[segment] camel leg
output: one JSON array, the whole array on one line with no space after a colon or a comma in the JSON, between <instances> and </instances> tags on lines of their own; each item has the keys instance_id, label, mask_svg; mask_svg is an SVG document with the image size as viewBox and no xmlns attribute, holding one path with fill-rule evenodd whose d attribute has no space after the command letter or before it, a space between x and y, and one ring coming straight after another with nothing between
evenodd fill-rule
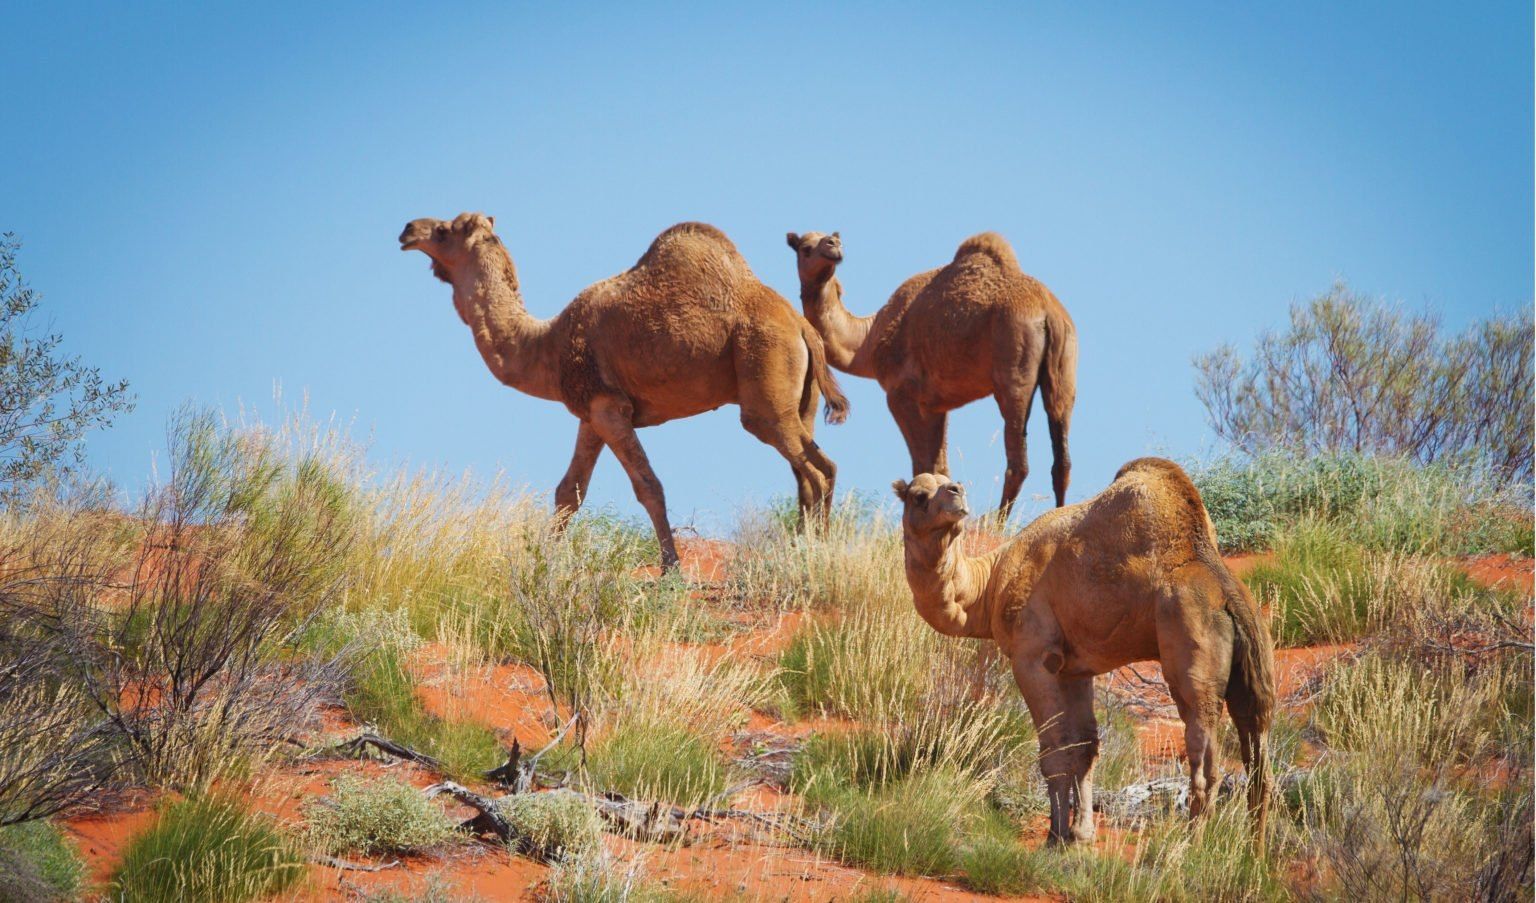
<instances>
[{"instance_id":1,"label":"camel leg","mask_svg":"<svg viewBox=\"0 0 1536 903\"><path fill-rule=\"evenodd\" d=\"M946 439L947 413L925 413L909 395L898 390L887 394L888 406L907 444L912 463L912 474L916 476L924 472L948 475Z\"/></svg>"},{"instance_id":2,"label":"camel leg","mask_svg":"<svg viewBox=\"0 0 1536 903\"><path fill-rule=\"evenodd\" d=\"M1224 616L1212 617L1205 590L1196 577L1184 577L1190 570L1186 568L1174 573L1180 587L1159 603L1156 616L1160 658L1164 676L1185 727L1186 751L1190 773L1189 809L1192 817L1198 817L1209 806L1210 796L1219 783L1217 730L1231 667L1232 639L1230 624Z\"/></svg>"},{"instance_id":3,"label":"camel leg","mask_svg":"<svg viewBox=\"0 0 1536 903\"><path fill-rule=\"evenodd\" d=\"M1028 474L1026 429L1031 397L1025 395L1022 400L998 395L998 402L1003 414L1004 425L1003 434L1007 463L998 512L999 525L1006 523L1013 505ZM1034 388L1032 384L1029 389L1032 396Z\"/></svg>"},{"instance_id":4,"label":"camel leg","mask_svg":"<svg viewBox=\"0 0 1536 903\"><path fill-rule=\"evenodd\" d=\"M1004 421L1003 435L1007 464L998 513L1000 522L1006 522L1014 502L1028 474L1026 433L1027 423L1034 397L1044 351L1044 338L1036 330L1016 337L1007 343L1007 348L1023 348L1016 362L995 368L993 375L994 395ZM999 360L1005 360L1006 348L996 350Z\"/></svg>"},{"instance_id":5,"label":"camel leg","mask_svg":"<svg viewBox=\"0 0 1536 903\"><path fill-rule=\"evenodd\" d=\"M811 462L820 472L826 482L825 489L817 515L824 528L829 521L834 498L836 475L836 466L814 441L816 422L816 410L821 396L813 381L808 391L810 402L808 407L803 406L800 417L802 430L802 443ZM806 506L802 501L802 512ZM796 479L801 479L797 472Z\"/></svg>"},{"instance_id":6,"label":"camel leg","mask_svg":"<svg viewBox=\"0 0 1536 903\"><path fill-rule=\"evenodd\" d=\"M1092 841L1094 834L1094 821L1092 807L1092 769L1098 753L1098 729L1092 706L1092 677L1061 677L1046 670L1043 656L1034 651L1014 656L1014 675L1029 709L1039 737L1040 751L1039 766L1046 781L1051 813L1048 844Z\"/></svg>"},{"instance_id":7,"label":"camel leg","mask_svg":"<svg viewBox=\"0 0 1536 903\"><path fill-rule=\"evenodd\" d=\"M1068 448L1068 437L1072 412L1075 401L1075 353L1074 349L1071 365L1062 372L1053 374L1049 366L1042 371L1041 388L1042 403L1047 417L1053 456L1052 473L1053 489L1057 507L1063 506L1070 479L1071 463Z\"/></svg>"},{"instance_id":8,"label":"camel leg","mask_svg":"<svg viewBox=\"0 0 1536 903\"><path fill-rule=\"evenodd\" d=\"M579 425L574 453L566 473L556 488L555 497L556 514L555 529L557 533L563 532L569 521L585 500L592 472L604 446L602 440L590 424L583 421Z\"/></svg>"},{"instance_id":9,"label":"camel leg","mask_svg":"<svg viewBox=\"0 0 1536 903\"><path fill-rule=\"evenodd\" d=\"M651 518L660 545L663 572L676 569L680 563L667 515L663 487L650 465L632 422L633 408L627 400L604 397L592 401L590 419L593 430L614 453L630 477L636 496Z\"/></svg>"},{"instance_id":10,"label":"camel leg","mask_svg":"<svg viewBox=\"0 0 1536 903\"><path fill-rule=\"evenodd\" d=\"M800 497L800 522L803 529L814 523L825 528L830 508L830 490L832 482L828 474L835 476L835 467L810 437L803 435L803 427L798 417L786 417L756 410L744 400L741 417L742 426L752 435L779 452L790 463L798 484L803 487Z\"/></svg>"}]
</instances>

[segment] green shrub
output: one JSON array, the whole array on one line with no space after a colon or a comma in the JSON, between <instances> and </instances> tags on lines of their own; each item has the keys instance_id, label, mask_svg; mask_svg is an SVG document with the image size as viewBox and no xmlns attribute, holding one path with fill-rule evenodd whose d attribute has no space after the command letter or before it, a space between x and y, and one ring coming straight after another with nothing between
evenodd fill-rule
<instances>
[{"instance_id":1,"label":"green shrub","mask_svg":"<svg viewBox=\"0 0 1536 903\"><path fill-rule=\"evenodd\" d=\"M85 868L75 848L57 827L47 821L39 820L0 827L0 903L31 903L37 901L74 899L78 893Z\"/></svg>"},{"instance_id":2,"label":"green shrub","mask_svg":"<svg viewBox=\"0 0 1536 903\"><path fill-rule=\"evenodd\" d=\"M546 793L523 793L504 798L498 802L498 808L514 829L519 850L541 861L558 862L591 855L600 849L602 826L600 819L590 804L573 794L555 791Z\"/></svg>"},{"instance_id":3,"label":"green shrub","mask_svg":"<svg viewBox=\"0 0 1536 903\"><path fill-rule=\"evenodd\" d=\"M454 827L439 808L408 784L391 778L366 781L344 773L333 782L329 797L307 807L308 835L318 848L331 855L354 851L371 854L419 852L448 843L455 835Z\"/></svg>"},{"instance_id":4,"label":"green shrub","mask_svg":"<svg viewBox=\"0 0 1536 903\"><path fill-rule=\"evenodd\" d=\"M1347 541L1369 550L1458 555L1503 552L1531 555L1533 545L1529 484L1504 484L1469 468L1449 464L1419 465L1400 459L1354 455L1325 455L1303 458L1275 451L1250 458L1229 457L1189 465L1190 473L1200 491L1224 552L1258 551L1270 548L1287 529L1309 518L1336 527Z\"/></svg>"},{"instance_id":5,"label":"green shrub","mask_svg":"<svg viewBox=\"0 0 1536 903\"><path fill-rule=\"evenodd\" d=\"M252 813L233 798L203 796L170 803L153 826L130 841L112 881L112 897L128 901L185 901L189 903L232 903L263 898L290 888L303 876L304 860L270 820Z\"/></svg>"},{"instance_id":6,"label":"green shrub","mask_svg":"<svg viewBox=\"0 0 1536 903\"><path fill-rule=\"evenodd\" d=\"M1529 778L1521 775L1523 785L1495 792L1457 777L1453 768L1420 766L1399 752L1388 751L1329 757L1315 770L1298 816L1303 829L1304 852L1320 863L1322 890L1331 897L1365 900L1406 899L1529 899L1532 885L1531 858L1532 841Z\"/></svg>"}]
</instances>

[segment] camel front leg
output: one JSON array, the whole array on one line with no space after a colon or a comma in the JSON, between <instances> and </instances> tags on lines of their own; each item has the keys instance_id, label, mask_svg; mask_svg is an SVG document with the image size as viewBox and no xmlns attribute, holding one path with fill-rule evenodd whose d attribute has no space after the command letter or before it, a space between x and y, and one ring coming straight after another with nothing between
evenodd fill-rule
<instances>
[{"instance_id":1,"label":"camel front leg","mask_svg":"<svg viewBox=\"0 0 1536 903\"><path fill-rule=\"evenodd\" d=\"M948 476L946 437L947 415L943 413L924 413L914 398L904 390L898 389L887 394L887 404L907 444L912 464L912 474L933 473Z\"/></svg>"},{"instance_id":2,"label":"camel front leg","mask_svg":"<svg viewBox=\"0 0 1536 903\"><path fill-rule=\"evenodd\" d=\"M1050 827L1047 842L1053 844L1092 841L1095 832L1092 805L1092 772L1098 750L1097 726L1092 707L1092 677L1061 677L1047 670L1046 657L1037 651L1015 654L1013 666L1014 674L1035 724L1040 746L1039 766L1046 781L1050 807Z\"/></svg>"},{"instance_id":3,"label":"camel front leg","mask_svg":"<svg viewBox=\"0 0 1536 903\"><path fill-rule=\"evenodd\" d=\"M562 534L570 519L585 501L592 472L604 446L603 441L591 424L581 420L579 424L574 452L566 473L556 488L555 497L555 531Z\"/></svg>"},{"instance_id":4,"label":"camel front leg","mask_svg":"<svg viewBox=\"0 0 1536 903\"><path fill-rule=\"evenodd\" d=\"M663 487L651 467L633 425L633 408L626 399L599 398L591 403L590 423L598 436L612 450L630 477L636 497L649 515L658 538L663 573L678 569L679 559L667 515Z\"/></svg>"}]
</instances>

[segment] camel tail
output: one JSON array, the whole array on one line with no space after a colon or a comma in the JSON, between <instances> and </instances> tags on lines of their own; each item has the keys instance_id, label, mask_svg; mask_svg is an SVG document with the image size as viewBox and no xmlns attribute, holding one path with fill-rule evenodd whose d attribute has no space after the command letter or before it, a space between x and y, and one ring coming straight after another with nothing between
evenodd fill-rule
<instances>
[{"instance_id":1,"label":"camel tail","mask_svg":"<svg viewBox=\"0 0 1536 903\"><path fill-rule=\"evenodd\" d=\"M1275 675L1272 640L1252 597L1220 560L1218 554L1212 549L1206 553L1214 562L1226 599L1225 609L1234 626L1233 660L1225 695L1230 715L1238 731L1244 767L1248 774L1248 806L1255 818L1258 835L1262 843L1271 782L1268 765L1268 738L1276 702Z\"/></svg>"},{"instance_id":2,"label":"camel tail","mask_svg":"<svg viewBox=\"0 0 1536 903\"><path fill-rule=\"evenodd\" d=\"M823 341L813 327L803 318L798 318L802 336L810 355L810 365L802 398L802 412L811 413L806 408L814 403L812 387L819 388L825 400L824 411L825 421L831 424L840 424L846 421L850 408L849 403L840 386L827 364Z\"/></svg>"},{"instance_id":3,"label":"camel tail","mask_svg":"<svg viewBox=\"0 0 1536 903\"><path fill-rule=\"evenodd\" d=\"M1057 507L1064 505L1071 467L1068 440L1071 415L1075 401L1078 344L1074 323L1059 304L1047 310L1045 321L1045 347L1037 380L1048 422L1053 454L1052 477Z\"/></svg>"}]
</instances>

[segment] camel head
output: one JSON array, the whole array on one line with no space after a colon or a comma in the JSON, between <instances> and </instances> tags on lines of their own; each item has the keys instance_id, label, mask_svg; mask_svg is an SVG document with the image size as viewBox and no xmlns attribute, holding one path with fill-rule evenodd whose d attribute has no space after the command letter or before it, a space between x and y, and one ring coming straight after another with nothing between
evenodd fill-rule
<instances>
[{"instance_id":1,"label":"camel head","mask_svg":"<svg viewBox=\"0 0 1536 903\"><path fill-rule=\"evenodd\" d=\"M799 276L803 285L828 278L844 258L839 232L834 232L829 235L812 231L801 235L789 231L786 236L788 245L795 251Z\"/></svg>"},{"instance_id":2,"label":"camel head","mask_svg":"<svg viewBox=\"0 0 1536 903\"><path fill-rule=\"evenodd\" d=\"M422 218L410 221L399 236L401 251L419 250L431 257L433 273L442 281L451 282L452 269L468 259L468 253L473 246L486 240L499 242L493 230L494 218L478 213L465 212L454 218L451 222L432 218Z\"/></svg>"},{"instance_id":3,"label":"camel head","mask_svg":"<svg viewBox=\"0 0 1536 903\"><path fill-rule=\"evenodd\" d=\"M892 488L904 505L903 522L908 533L922 535L957 527L969 513L963 487L946 476L928 473L924 473L913 478L910 483L902 480L893 481Z\"/></svg>"}]
</instances>

